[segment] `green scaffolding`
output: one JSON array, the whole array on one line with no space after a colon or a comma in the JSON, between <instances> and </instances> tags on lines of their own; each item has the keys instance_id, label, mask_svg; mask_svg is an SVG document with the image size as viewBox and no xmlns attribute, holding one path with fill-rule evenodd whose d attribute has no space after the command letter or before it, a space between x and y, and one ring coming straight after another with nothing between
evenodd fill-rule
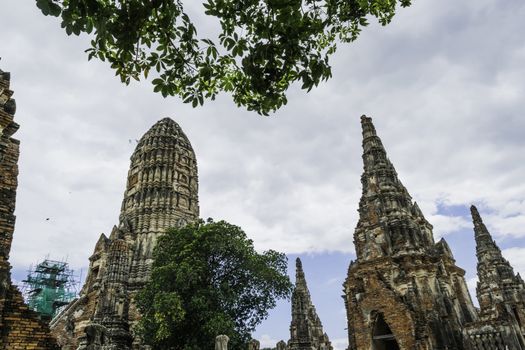
<instances>
[{"instance_id":1,"label":"green scaffolding","mask_svg":"<svg viewBox=\"0 0 525 350\"><path fill-rule=\"evenodd\" d=\"M23 281L23 290L28 304L31 309L46 317L52 318L58 313L60 309L76 297L78 283L74 277L73 270L69 269L68 263L46 259L42 262L37 264L35 268L31 268L28 272L27 279Z\"/></svg>"}]
</instances>

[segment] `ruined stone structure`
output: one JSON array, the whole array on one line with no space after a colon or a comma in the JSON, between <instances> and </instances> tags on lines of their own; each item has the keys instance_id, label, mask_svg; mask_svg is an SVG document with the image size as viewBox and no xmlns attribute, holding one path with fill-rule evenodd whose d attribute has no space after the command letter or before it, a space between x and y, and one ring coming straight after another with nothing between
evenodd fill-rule
<instances>
[{"instance_id":1,"label":"ruined stone structure","mask_svg":"<svg viewBox=\"0 0 525 350\"><path fill-rule=\"evenodd\" d=\"M478 321L468 325L465 329L465 334L469 344L469 349L475 350L494 349L519 350L525 349L525 323L525 287L524 282L519 274L514 274L514 270L502 254L483 222L475 206L471 206L471 212L474 226L476 245L476 254L478 261L477 268L479 281L476 290L480 308Z\"/></svg>"},{"instance_id":2,"label":"ruined stone structure","mask_svg":"<svg viewBox=\"0 0 525 350\"><path fill-rule=\"evenodd\" d=\"M463 350L525 350L525 285L519 274L515 275L513 270L490 235L475 207L471 207L475 233L478 276L477 294L480 310L474 308L464 278L465 271L456 266L451 250L444 239L434 243L432 227L400 181L373 126L371 118L362 115L363 151L364 170L361 180L363 189L359 207L359 220L353 236L358 260L350 263L344 287L349 337L349 350Z\"/></svg>"},{"instance_id":3,"label":"ruined stone structure","mask_svg":"<svg viewBox=\"0 0 525 350\"><path fill-rule=\"evenodd\" d=\"M179 126L172 119L166 118L156 123L140 140L133 154L119 220L119 225L114 227L109 238L102 234L99 239L90 260L88 276L78 299L69 304L50 324L63 350L86 349L122 350L142 348L138 340L133 338L132 327L139 317L133 300L136 293L147 281L151 272L152 252L158 237L164 233L167 228L177 226L199 219L197 166L195 155L189 141Z\"/></svg>"},{"instance_id":4,"label":"ruined stone structure","mask_svg":"<svg viewBox=\"0 0 525 350\"><path fill-rule=\"evenodd\" d=\"M462 329L464 325L477 319L477 314L468 292L463 270L455 265L455 260L448 245L444 239L435 244L431 225L426 219L399 179L374 128L371 118L363 116L361 120L363 137L363 152L364 171L362 177L362 195L359 205L359 220L353 237L358 260L350 263L347 279L344 284L344 297L347 313L349 340L349 350L404 350L464 349Z\"/></svg>"},{"instance_id":5,"label":"ruined stone structure","mask_svg":"<svg viewBox=\"0 0 525 350\"><path fill-rule=\"evenodd\" d=\"M0 70L0 349L28 349L45 350L57 348L54 340L45 321L41 320L39 315L28 308L25 304L21 294L11 281L10 271L11 267L8 260L15 226L15 217L14 213L15 207L18 171L19 141L11 137L20 128L13 120L16 109L15 100L11 98L13 93L10 89L10 73Z\"/></svg>"},{"instance_id":6,"label":"ruined stone structure","mask_svg":"<svg viewBox=\"0 0 525 350\"><path fill-rule=\"evenodd\" d=\"M297 257L296 264L296 276L295 287L292 296L292 319L290 327L290 331L291 337L287 345L287 350L333 350L331 343L326 333L324 333L322 324L317 314L315 307L312 303L302 266L301 260ZM284 344L278 343L277 348L282 348Z\"/></svg>"}]
</instances>

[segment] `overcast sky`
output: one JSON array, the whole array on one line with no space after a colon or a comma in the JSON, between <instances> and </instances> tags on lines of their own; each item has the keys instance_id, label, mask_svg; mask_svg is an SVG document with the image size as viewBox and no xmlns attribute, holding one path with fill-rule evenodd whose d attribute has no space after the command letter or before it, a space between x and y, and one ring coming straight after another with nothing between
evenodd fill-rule
<instances>
[{"instance_id":1,"label":"overcast sky","mask_svg":"<svg viewBox=\"0 0 525 350\"><path fill-rule=\"evenodd\" d=\"M346 325L341 285L353 252L352 235L356 224L362 166L359 116L370 115L401 180L433 225L436 238L446 236L460 266L466 269L470 287L475 285L475 261L472 226L468 211L471 202L477 205L489 229L517 271L525 272L525 99L525 38L524 34L525 3L520 0L415 0L413 7L402 9L388 27L369 26L355 44L341 46L333 60L333 78L308 94L294 87L290 92L288 105L268 118L237 108L226 94L196 110L174 98L165 99L153 93L149 82L123 86L104 62L87 62L88 37L69 37L61 30L57 18L43 17L32 1L0 0L0 68L12 73L11 85L17 102L16 120L21 126L15 137L21 140L20 171L16 213L17 220L10 260L15 280L21 280L30 264L44 258L67 259L74 269L85 271L97 237L117 223L130 157L138 140L157 120L169 116L181 125L194 147L199 168L201 216L227 220L244 228L259 250L271 248L288 253L293 270L293 259L300 254L312 295L325 329L339 350L346 348ZM290 305L283 301L254 335L266 346L289 337Z\"/></svg>"}]
</instances>

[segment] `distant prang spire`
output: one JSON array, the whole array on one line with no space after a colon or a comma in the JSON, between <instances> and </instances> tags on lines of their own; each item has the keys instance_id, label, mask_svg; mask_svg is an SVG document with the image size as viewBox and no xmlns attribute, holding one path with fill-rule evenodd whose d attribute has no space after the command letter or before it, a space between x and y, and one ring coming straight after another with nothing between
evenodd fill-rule
<instances>
[{"instance_id":1,"label":"distant prang spire","mask_svg":"<svg viewBox=\"0 0 525 350\"><path fill-rule=\"evenodd\" d=\"M482 320L490 320L502 318L506 318L509 320L516 318L519 324L523 324L520 319L525 320L525 315L518 315L518 310L525 310L525 286L522 279L519 274L515 274L513 269L508 260L503 257L502 253L483 222L481 217L476 207L473 204L470 208L474 227L476 246L478 281L476 290L478 299L480 306L480 316Z\"/></svg>"},{"instance_id":2,"label":"distant prang spire","mask_svg":"<svg viewBox=\"0 0 525 350\"><path fill-rule=\"evenodd\" d=\"M296 258L296 276L295 287L292 296L292 319L290 327L290 339L287 346L288 350L333 350L328 337L323 331L323 327L311 300L300 258Z\"/></svg>"},{"instance_id":3,"label":"distant prang spire","mask_svg":"<svg viewBox=\"0 0 525 350\"><path fill-rule=\"evenodd\" d=\"M472 219L474 226L475 237L476 245L476 254L479 262L491 261L495 259L501 260L502 259L506 261L503 257L500 249L496 244L484 223L476 207L473 204L470 208Z\"/></svg>"},{"instance_id":4,"label":"distant prang spire","mask_svg":"<svg viewBox=\"0 0 525 350\"><path fill-rule=\"evenodd\" d=\"M306 282L306 281L300 258L296 258L296 276L295 289L300 290L308 295L308 298L310 298L308 288Z\"/></svg>"}]
</instances>

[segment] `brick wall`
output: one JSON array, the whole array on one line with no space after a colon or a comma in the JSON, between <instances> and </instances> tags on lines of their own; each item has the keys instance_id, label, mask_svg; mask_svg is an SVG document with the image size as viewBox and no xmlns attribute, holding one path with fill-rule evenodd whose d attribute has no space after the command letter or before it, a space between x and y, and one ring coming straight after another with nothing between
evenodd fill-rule
<instances>
[{"instance_id":1,"label":"brick wall","mask_svg":"<svg viewBox=\"0 0 525 350\"><path fill-rule=\"evenodd\" d=\"M11 267L8 260L15 226L15 217L14 213L15 207L18 169L19 141L11 137L17 131L18 125L13 120L16 107L15 101L11 97L13 93L9 88L10 74L0 70L0 350L8 349L13 350L23 349L46 350L58 349L55 340L51 335L46 321L41 319L38 314L29 309L25 304L21 294L11 281L10 271Z\"/></svg>"}]
</instances>

